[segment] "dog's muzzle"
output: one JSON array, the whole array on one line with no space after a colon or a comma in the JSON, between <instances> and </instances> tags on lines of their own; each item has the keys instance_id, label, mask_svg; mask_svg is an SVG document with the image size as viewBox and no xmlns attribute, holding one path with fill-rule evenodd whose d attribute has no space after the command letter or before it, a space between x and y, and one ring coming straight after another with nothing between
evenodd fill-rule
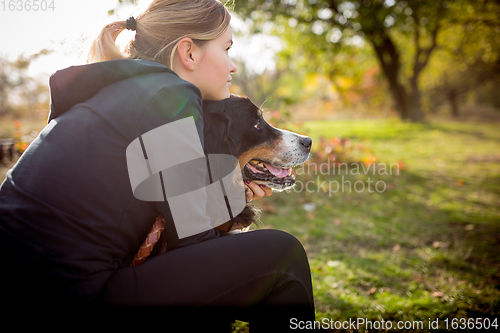
<instances>
[{"instance_id":1,"label":"dog's muzzle","mask_svg":"<svg viewBox=\"0 0 500 333\"><path fill-rule=\"evenodd\" d=\"M290 189L295 185L295 173L292 167L297 166L303 163L308 159L312 141L309 137L303 136L300 141L300 154L288 154L286 159L279 160L279 164L285 165L287 166L278 166L277 163L272 163L255 158L249 161L245 166L242 171L244 179L253 181L258 184L263 184L270 188L279 191Z\"/></svg>"}]
</instances>

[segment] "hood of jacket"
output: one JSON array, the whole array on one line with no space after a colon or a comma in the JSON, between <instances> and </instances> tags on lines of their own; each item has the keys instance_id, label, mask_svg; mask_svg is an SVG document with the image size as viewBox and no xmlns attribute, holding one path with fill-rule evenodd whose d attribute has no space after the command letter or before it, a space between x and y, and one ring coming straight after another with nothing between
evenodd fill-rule
<instances>
[{"instance_id":1,"label":"hood of jacket","mask_svg":"<svg viewBox=\"0 0 500 333\"><path fill-rule=\"evenodd\" d=\"M120 59L70 67L57 71L49 77L50 98L51 98L48 122L69 110L72 106L83 102L92 97L101 89L113 83L139 75L164 72L172 73L177 76L171 69L159 63L147 60L133 59Z\"/></svg>"}]
</instances>

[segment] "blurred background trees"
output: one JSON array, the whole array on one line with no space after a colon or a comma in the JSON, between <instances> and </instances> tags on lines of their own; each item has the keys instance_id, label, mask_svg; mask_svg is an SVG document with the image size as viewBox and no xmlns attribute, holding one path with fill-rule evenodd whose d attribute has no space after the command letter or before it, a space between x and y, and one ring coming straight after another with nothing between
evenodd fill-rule
<instances>
[{"instance_id":1,"label":"blurred background trees","mask_svg":"<svg viewBox=\"0 0 500 333\"><path fill-rule=\"evenodd\" d=\"M51 50L43 49L37 53L29 56L19 55L15 61L9 61L8 59L0 57L0 117L4 116L17 118L36 115L40 113L46 116L49 101L47 81L31 77L27 72L31 62L42 56L50 54Z\"/></svg>"},{"instance_id":2,"label":"blurred background trees","mask_svg":"<svg viewBox=\"0 0 500 333\"><path fill-rule=\"evenodd\" d=\"M263 71L257 71L248 64L249 54L230 53L239 67L233 81L233 92L248 95L256 104L281 112L281 117L294 117L298 120L339 118L357 116L383 117L395 115L407 121L423 121L427 116L446 111L455 116L459 116L465 105L484 105L500 109L500 96L497 92L500 81L500 3L492 0L310 0L234 0L232 5L234 20L244 24L232 24L236 42L234 51L244 43L260 52L275 53L274 66ZM32 61L51 52L44 50L30 56L20 56L15 60L0 59L0 115L19 116L47 112L49 100L46 76L41 80L29 77L27 69ZM110 18L117 15L118 9L133 4L135 0L117 0L116 7L108 10ZM261 58L262 54L256 53L254 58Z\"/></svg>"},{"instance_id":3,"label":"blurred background trees","mask_svg":"<svg viewBox=\"0 0 500 333\"><path fill-rule=\"evenodd\" d=\"M323 78L329 81L345 103L371 100L365 107L378 109L387 104L388 100L402 120L423 121L426 112L431 112L444 103L449 103L454 115L458 114L460 105L468 94L473 93L477 101L498 106L498 97L494 89L499 79L500 47L500 6L498 2L486 0L473 1L411 0L404 1L390 0L362 0L358 1L322 0L235 0L235 11L252 26L252 33L264 32L279 36L284 44L277 63L278 70L293 73L295 79L302 79L305 85L293 89L287 88L288 98L278 96L281 100L296 101L301 95L296 92L306 90L307 77ZM385 96L380 95L380 88L385 91Z\"/></svg>"}]
</instances>

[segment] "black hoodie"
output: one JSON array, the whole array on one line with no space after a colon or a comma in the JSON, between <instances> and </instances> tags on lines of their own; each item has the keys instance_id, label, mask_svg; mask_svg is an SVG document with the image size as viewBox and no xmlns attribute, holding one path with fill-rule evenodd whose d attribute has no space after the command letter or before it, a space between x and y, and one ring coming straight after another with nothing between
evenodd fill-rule
<instances>
[{"instance_id":1,"label":"black hoodie","mask_svg":"<svg viewBox=\"0 0 500 333\"><path fill-rule=\"evenodd\" d=\"M200 140L203 146L202 100L199 89L180 78L167 67L151 61L124 59L71 67L54 73L50 78L51 108L48 124L31 144L7 176L0 189L0 255L15 260L41 261L50 268L45 273L60 280L66 294L91 301L103 287L111 274L120 267L128 266L150 229L158 213L166 217L165 234L169 250L221 236L215 229L187 238L178 239L167 202L149 202L137 200L133 195L127 169L126 148L135 139L154 128L193 115ZM17 248L23 248L23 256L17 251L9 253L15 243Z\"/></svg>"}]
</instances>

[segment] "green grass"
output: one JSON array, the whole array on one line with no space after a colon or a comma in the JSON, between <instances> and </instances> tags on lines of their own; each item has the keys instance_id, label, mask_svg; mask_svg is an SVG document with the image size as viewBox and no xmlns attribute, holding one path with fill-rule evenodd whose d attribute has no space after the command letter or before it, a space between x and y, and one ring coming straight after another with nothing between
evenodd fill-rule
<instances>
[{"instance_id":1,"label":"green grass","mask_svg":"<svg viewBox=\"0 0 500 333\"><path fill-rule=\"evenodd\" d=\"M441 330L446 331L443 320L457 318L493 318L499 315L500 283L500 134L497 124L436 121L425 124L403 123L396 119L379 120L354 120L305 122L300 132L313 137L313 146L320 136L350 138L353 144L361 143L375 154L377 162L388 164L404 161L400 175L356 172L350 169L341 173L311 171L296 178L303 183L311 181L308 191L302 185L289 193L280 193L254 203L265 210L262 220L264 228L282 229L295 235L305 245L311 265L317 320L325 318L342 321L352 318L363 318L374 321L423 321L425 331L429 322L439 318ZM337 185L347 181L358 182L358 193L354 188L335 191ZM379 192L375 191L373 185L379 181ZM366 187L372 180L372 194ZM313 204L314 209L305 210ZM331 182L332 192L327 186Z\"/></svg>"},{"instance_id":2,"label":"green grass","mask_svg":"<svg viewBox=\"0 0 500 333\"><path fill-rule=\"evenodd\" d=\"M349 120L305 122L298 131L313 137L313 148L321 136L349 138L353 145L362 144L376 156L376 162L390 165L402 160L403 166L398 175L393 173L385 174L368 170L367 174L354 172L352 167L341 172L315 172L314 168L303 174L297 175L297 188L289 193L275 193L271 197L256 201L255 205L264 209L261 228L273 228L288 231L302 242L307 251L311 267L316 308L316 319L340 321L361 318L373 321L412 321L424 323L424 332L452 331L450 324L447 331L443 321L458 318L493 318L499 316L500 284L500 135L498 123L474 123L435 121L425 124L403 123L396 119L366 120ZM0 129L4 137L13 135L12 125L4 122ZM366 186L364 191L349 190L347 181ZM428 329L429 320L440 319L440 330ZM235 322L234 331L242 332L249 331L245 323ZM377 183L386 187L384 191L377 192L373 186ZM29 123L23 122L23 133L29 133ZM370 180L372 193L366 188ZM340 189L335 191L337 183Z\"/></svg>"}]
</instances>

